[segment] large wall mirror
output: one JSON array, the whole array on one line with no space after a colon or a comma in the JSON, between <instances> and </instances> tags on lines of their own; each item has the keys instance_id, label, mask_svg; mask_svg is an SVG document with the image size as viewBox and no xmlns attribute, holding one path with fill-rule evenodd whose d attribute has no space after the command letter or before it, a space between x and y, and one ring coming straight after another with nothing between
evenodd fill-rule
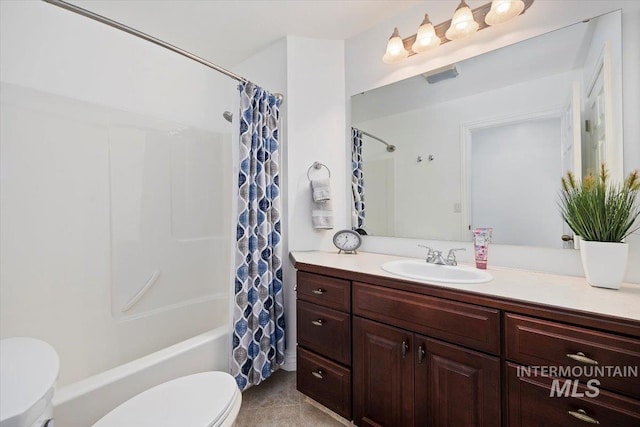
<instances>
[{"instance_id":1,"label":"large wall mirror","mask_svg":"<svg viewBox=\"0 0 640 427\"><path fill-rule=\"evenodd\" d=\"M561 248L574 246L561 240L562 234L571 234L561 218L557 204L560 179L568 170L580 176L605 163L614 178L622 178L622 82L621 11L616 11L439 69L360 94L352 96L352 138L354 161L352 224L370 235L441 240L469 241L475 227L493 227L493 243Z\"/></svg>"}]
</instances>

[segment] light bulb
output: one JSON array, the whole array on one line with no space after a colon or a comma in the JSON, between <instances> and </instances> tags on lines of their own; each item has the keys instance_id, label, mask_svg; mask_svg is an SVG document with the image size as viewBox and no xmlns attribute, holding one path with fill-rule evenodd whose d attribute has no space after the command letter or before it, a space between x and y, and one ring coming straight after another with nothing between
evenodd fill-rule
<instances>
[{"instance_id":1,"label":"light bulb","mask_svg":"<svg viewBox=\"0 0 640 427\"><path fill-rule=\"evenodd\" d=\"M406 50L402 39L400 36L397 28L395 28L393 33L388 42L386 51L383 57L383 62L390 64L396 63L408 57L409 54Z\"/></svg>"},{"instance_id":2,"label":"light bulb","mask_svg":"<svg viewBox=\"0 0 640 427\"><path fill-rule=\"evenodd\" d=\"M440 45L441 41L439 37L436 35L435 30L432 24L429 19L428 14L425 14L425 17L418 30L416 35L416 39L411 48L414 52L418 53L427 51L435 48Z\"/></svg>"},{"instance_id":3,"label":"light bulb","mask_svg":"<svg viewBox=\"0 0 640 427\"><path fill-rule=\"evenodd\" d=\"M455 40L464 38L476 32L480 25L474 20L473 15L468 5L462 0L458 6L454 14L449 28L445 34L446 38L450 40Z\"/></svg>"},{"instance_id":4,"label":"light bulb","mask_svg":"<svg viewBox=\"0 0 640 427\"><path fill-rule=\"evenodd\" d=\"M523 0L492 0L491 9L485 18L486 25L496 25L507 21L521 14L525 6Z\"/></svg>"}]
</instances>

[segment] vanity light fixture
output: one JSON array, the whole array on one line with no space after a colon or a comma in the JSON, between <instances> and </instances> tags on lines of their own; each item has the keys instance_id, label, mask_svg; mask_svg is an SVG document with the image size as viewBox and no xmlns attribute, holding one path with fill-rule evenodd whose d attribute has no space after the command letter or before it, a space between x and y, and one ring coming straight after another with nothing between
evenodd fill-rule
<instances>
[{"instance_id":1,"label":"vanity light fixture","mask_svg":"<svg viewBox=\"0 0 640 427\"><path fill-rule=\"evenodd\" d=\"M383 62L390 64L396 63L404 59L409 56L409 54L404 45L403 40L400 36L397 27L396 27L388 42L386 52L383 58Z\"/></svg>"},{"instance_id":2,"label":"vanity light fixture","mask_svg":"<svg viewBox=\"0 0 640 427\"><path fill-rule=\"evenodd\" d=\"M411 46L412 52L419 53L431 50L435 48L441 44L440 38L436 35L434 27L429 18L428 14L425 14L425 17L418 30L415 41Z\"/></svg>"},{"instance_id":3,"label":"vanity light fixture","mask_svg":"<svg viewBox=\"0 0 640 427\"><path fill-rule=\"evenodd\" d=\"M521 14L525 6L523 0L492 0L491 9L485 19L486 24L491 26L505 22Z\"/></svg>"},{"instance_id":4,"label":"vanity light fixture","mask_svg":"<svg viewBox=\"0 0 640 427\"><path fill-rule=\"evenodd\" d=\"M473 13L464 0L461 0L452 18L451 23L445 34L446 38L450 40L455 40L465 38L471 35L477 31L479 27L479 25L474 19Z\"/></svg>"},{"instance_id":5,"label":"vanity light fixture","mask_svg":"<svg viewBox=\"0 0 640 427\"><path fill-rule=\"evenodd\" d=\"M426 52L434 49L441 44L447 43L452 40L457 40L471 35L490 26L505 22L523 13L533 4L534 0L494 0L475 9L471 10L465 0L461 0L451 20L446 21L434 26L430 21L427 13L416 34L402 39L396 26L388 42L386 52L383 57L383 62L390 64L397 63L408 57L422 52Z\"/></svg>"}]
</instances>

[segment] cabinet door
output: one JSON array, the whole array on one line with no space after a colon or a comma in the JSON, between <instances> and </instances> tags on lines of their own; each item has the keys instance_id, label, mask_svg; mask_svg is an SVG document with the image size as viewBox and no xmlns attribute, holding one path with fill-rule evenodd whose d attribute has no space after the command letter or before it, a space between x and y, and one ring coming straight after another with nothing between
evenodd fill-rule
<instances>
[{"instance_id":1,"label":"cabinet door","mask_svg":"<svg viewBox=\"0 0 640 427\"><path fill-rule=\"evenodd\" d=\"M499 426L501 422L500 405L500 362L498 358L439 341L416 335L415 346L416 369L415 386L415 410L416 426L444 427L448 426L465 427Z\"/></svg>"},{"instance_id":2,"label":"cabinet door","mask_svg":"<svg viewBox=\"0 0 640 427\"><path fill-rule=\"evenodd\" d=\"M353 317L353 340L354 423L361 427L390 427L413 426L413 334L403 330L360 318Z\"/></svg>"}]
</instances>

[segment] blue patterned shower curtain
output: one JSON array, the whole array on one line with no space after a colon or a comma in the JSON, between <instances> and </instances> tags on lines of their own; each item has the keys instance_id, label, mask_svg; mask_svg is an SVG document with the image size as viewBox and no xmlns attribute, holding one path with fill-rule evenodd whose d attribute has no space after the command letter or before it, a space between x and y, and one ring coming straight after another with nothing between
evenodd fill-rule
<instances>
[{"instance_id":1,"label":"blue patterned shower curtain","mask_svg":"<svg viewBox=\"0 0 640 427\"><path fill-rule=\"evenodd\" d=\"M279 105L281 101L263 89L248 82L240 85L240 165L238 187L238 210L235 282L235 300L233 317L232 356L231 371L241 391L267 378L284 363L285 344L282 271L281 221L281 206L279 174Z\"/></svg>"},{"instance_id":2,"label":"blue patterned shower curtain","mask_svg":"<svg viewBox=\"0 0 640 427\"><path fill-rule=\"evenodd\" d=\"M366 224L365 218L364 181L362 150L362 132L356 128L352 128L352 182L353 204L353 217L352 226L355 228L365 228Z\"/></svg>"}]
</instances>

